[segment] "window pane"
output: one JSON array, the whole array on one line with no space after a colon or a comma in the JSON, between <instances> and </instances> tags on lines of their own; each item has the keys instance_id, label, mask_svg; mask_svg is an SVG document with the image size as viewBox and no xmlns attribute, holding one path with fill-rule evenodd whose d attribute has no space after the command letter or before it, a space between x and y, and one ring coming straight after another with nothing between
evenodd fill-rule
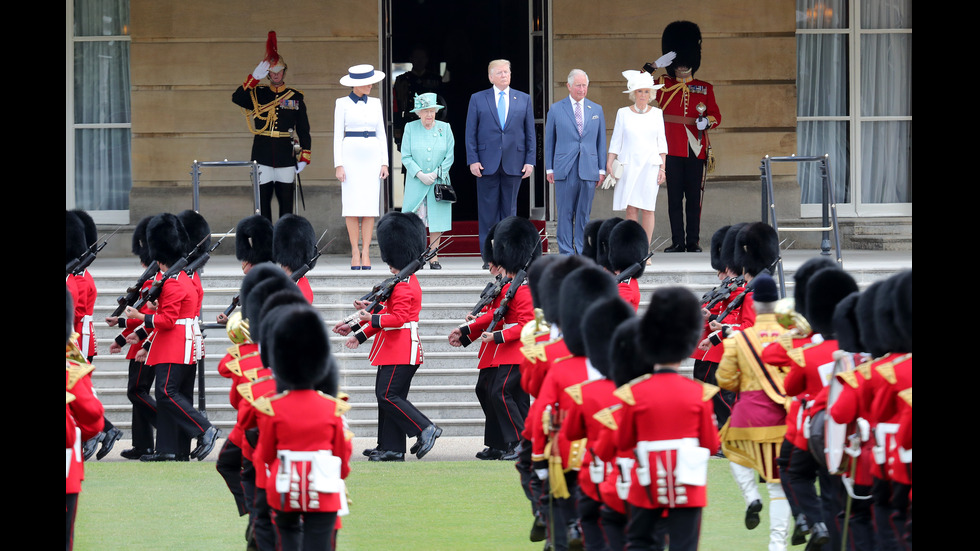
<instances>
[{"instance_id":1,"label":"window pane","mask_svg":"<svg viewBox=\"0 0 980 551\"><path fill-rule=\"evenodd\" d=\"M911 116L912 90L912 36L908 34L873 34L861 36L862 67L861 82L861 116Z\"/></svg>"},{"instance_id":2,"label":"window pane","mask_svg":"<svg viewBox=\"0 0 980 551\"><path fill-rule=\"evenodd\" d=\"M107 42L80 42L75 44L74 69L75 81L74 86L75 124L122 123L131 123L130 104L129 56L129 43L122 41L111 41Z\"/></svg>"},{"instance_id":3,"label":"window pane","mask_svg":"<svg viewBox=\"0 0 980 551\"><path fill-rule=\"evenodd\" d=\"M87 210L127 210L129 206L129 192L132 186L131 163L131 129L76 129L75 134L75 180L76 208Z\"/></svg>"},{"instance_id":4,"label":"window pane","mask_svg":"<svg viewBox=\"0 0 980 551\"><path fill-rule=\"evenodd\" d=\"M98 36L116 36L129 34L129 0L74 0L74 35L87 37Z\"/></svg>"},{"instance_id":5,"label":"window pane","mask_svg":"<svg viewBox=\"0 0 980 551\"><path fill-rule=\"evenodd\" d=\"M844 121L804 121L798 123L797 131L798 147L797 156L816 156L829 154L830 176L835 192L835 198L838 203L850 203L848 155L849 156L848 123ZM821 204L823 195L823 182L818 162L799 162L798 167L798 179L801 189L801 204Z\"/></svg>"},{"instance_id":6,"label":"window pane","mask_svg":"<svg viewBox=\"0 0 980 551\"><path fill-rule=\"evenodd\" d=\"M847 12L848 5L846 0L797 0L796 4L797 29L842 29L848 26Z\"/></svg>"},{"instance_id":7,"label":"window pane","mask_svg":"<svg viewBox=\"0 0 980 551\"><path fill-rule=\"evenodd\" d=\"M849 115L848 96L848 44L846 35L824 35L802 34L797 36L798 74L797 78L798 116L845 116Z\"/></svg>"},{"instance_id":8,"label":"window pane","mask_svg":"<svg viewBox=\"0 0 980 551\"><path fill-rule=\"evenodd\" d=\"M862 124L861 171L861 202L877 204L884 203L912 203L912 121L885 121L883 122L866 122Z\"/></svg>"},{"instance_id":9,"label":"window pane","mask_svg":"<svg viewBox=\"0 0 980 551\"><path fill-rule=\"evenodd\" d=\"M912 29L912 0L866 0L861 3L861 28L866 29Z\"/></svg>"}]
</instances>

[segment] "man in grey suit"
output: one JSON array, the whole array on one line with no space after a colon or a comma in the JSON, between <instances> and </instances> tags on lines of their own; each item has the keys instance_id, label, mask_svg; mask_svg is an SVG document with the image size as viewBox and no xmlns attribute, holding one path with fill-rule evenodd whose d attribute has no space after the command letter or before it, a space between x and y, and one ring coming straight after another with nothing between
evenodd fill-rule
<instances>
[{"instance_id":1,"label":"man in grey suit","mask_svg":"<svg viewBox=\"0 0 980 551\"><path fill-rule=\"evenodd\" d=\"M589 219L594 193L605 177L606 149L606 128L602 107L586 98L589 82L587 74L579 69L574 69L568 75L567 83L569 97L553 104L547 113L545 136L545 164L547 181L554 184L558 217L557 234L559 253L564 254L582 253L584 238L584 228Z\"/></svg>"},{"instance_id":2,"label":"man in grey suit","mask_svg":"<svg viewBox=\"0 0 980 551\"><path fill-rule=\"evenodd\" d=\"M511 67L509 60L491 60L488 69L488 77L493 86L472 95L469 103L465 131L466 160L471 172L477 179L478 215L481 253L489 229L500 220L516 214L517 197L521 179L531 177L536 157L536 141L531 100L528 94L510 89Z\"/></svg>"}]
</instances>

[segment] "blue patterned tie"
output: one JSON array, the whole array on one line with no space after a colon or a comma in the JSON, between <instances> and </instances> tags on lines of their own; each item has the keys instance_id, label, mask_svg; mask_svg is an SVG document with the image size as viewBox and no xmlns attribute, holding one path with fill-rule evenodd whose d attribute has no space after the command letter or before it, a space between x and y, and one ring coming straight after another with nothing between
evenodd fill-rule
<instances>
[{"instance_id":1,"label":"blue patterned tie","mask_svg":"<svg viewBox=\"0 0 980 551\"><path fill-rule=\"evenodd\" d=\"M575 117L577 129L580 136L582 135L584 123L583 118L582 108L580 103L576 102L574 103L575 109Z\"/></svg>"},{"instance_id":2,"label":"blue patterned tie","mask_svg":"<svg viewBox=\"0 0 980 551\"><path fill-rule=\"evenodd\" d=\"M498 116L500 123L501 127L503 128L505 124L506 114L505 91L501 91L499 94L499 98L497 106Z\"/></svg>"}]
</instances>

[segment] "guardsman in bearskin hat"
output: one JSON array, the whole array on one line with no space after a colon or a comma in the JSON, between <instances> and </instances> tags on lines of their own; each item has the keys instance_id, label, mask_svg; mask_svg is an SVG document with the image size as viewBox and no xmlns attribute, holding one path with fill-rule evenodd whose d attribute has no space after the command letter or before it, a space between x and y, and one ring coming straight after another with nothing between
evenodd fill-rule
<instances>
[{"instance_id":1,"label":"guardsman in bearskin hat","mask_svg":"<svg viewBox=\"0 0 980 551\"><path fill-rule=\"evenodd\" d=\"M273 518L278 536L278 548L285 550L334 550L334 534L338 513L346 507L346 494L343 481L350 472L351 434L344 427L343 416L350 407L346 402L316 389L328 378L331 382L327 386L336 389L336 364L330 362L330 346L325 325L319 313L309 304L293 304L280 306L263 315L276 317L279 322L263 327L269 332L260 338L271 362L273 374L281 392L268 398L257 408L260 413L257 458L273 475L267 478L265 487L268 504L274 511Z\"/></svg>"},{"instance_id":2,"label":"guardsman in bearskin hat","mask_svg":"<svg viewBox=\"0 0 980 551\"><path fill-rule=\"evenodd\" d=\"M288 214L280 217L275 225L273 235L273 255L277 263L291 276L312 261L311 269L315 266L316 248L316 236L312 225L309 220L301 216ZM311 305L314 297L308 278L304 275L295 282Z\"/></svg>"},{"instance_id":3,"label":"guardsman in bearskin hat","mask_svg":"<svg viewBox=\"0 0 980 551\"><path fill-rule=\"evenodd\" d=\"M634 311L638 311L641 298L639 287L639 279L643 274L646 266L643 260L647 256L649 247L645 231L638 222L631 220L626 220L617 224L610 233L609 240L608 262L611 273L619 277L621 273L638 263L640 269L630 277L623 281L618 281L619 294L626 302L633 306Z\"/></svg>"},{"instance_id":4,"label":"guardsman in bearskin hat","mask_svg":"<svg viewBox=\"0 0 980 551\"><path fill-rule=\"evenodd\" d=\"M203 216L194 210L188 209L181 212L176 216L188 234L188 239L186 251L188 258L188 266L193 264L211 248L211 230L209 224ZM196 270L187 274L193 284L198 296L198 308L194 326L195 352L197 362L203 362L205 351L203 335L200 325L200 313L203 306L203 298L204 294L201 276L203 265Z\"/></svg>"},{"instance_id":5,"label":"guardsman in bearskin hat","mask_svg":"<svg viewBox=\"0 0 980 551\"><path fill-rule=\"evenodd\" d=\"M130 306L125 309L126 317L142 321L146 327L154 332L145 364L155 369L156 385L158 439L156 452L140 458L146 461L174 461L183 450L181 438L198 438L198 445L188 456L201 460L209 454L221 432L200 412L194 408L191 399L196 368L193 323L200 309L200 299L190 278L182 270L161 280L161 289L154 314L145 314ZM175 215L164 213L154 217L147 225L147 241L150 255L165 273L185 255L188 239L186 231Z\"/></svg>"},{"instance_id":6,"label":"guardsman in bearskin hat","mask_svg":"<svg viewBox=\"0 0 980 551\"><path fill-rule=\"evenodd\" d=\"M253 266L273 260L274 225L268 219L260 215L254 215L241 219L238 223L235 230L235 236L236 258L240 261L243 274L247 275ZM228 316L222 311L217 317L217 323L224 324L228 321ZM230 308L231 310L241 302L241 297L239 296Z\"/></svg>"},{"instance_id":7,"label":"guardsman in bearskin hat","mask_svg":"<svg viewBox=\"0 0 980 551\"><path fill-rule=\"evenodd\" d=\"M609 264L609 259L610 235L614 227L624 220L620 217L612 217L602 221L596 235L596 248L595 261L601 267L611 272Z\"/></svg>"},{"instance_id":8,"label":"guardsman in bearskin hat","mask_svg":"<svg viewBox=\"0 0 980 551\"><path fill-rule=\"evenodd\" d=\"M424 359L418 328L422 292L417 278L414 273L402 280L395 282L388 298L380 303L381 310L375 313L365 309L369 306L365 301L355 301L356 315L359 325L352 333L348 323L340 322L334 328L334 333L349 335L345 345L353 350L371 337L375 338L368 360L379 369L375 387L379 410L378 447L369 456L370 461L404 461L406 436L418 438L409 451L421 459L431 450L442 430L412 404L407 398L412 379ZM426 231L421 219L415 214L392 211L382 217L377 226L377 234L382 260L388 264L390 272L396 275L421 256L426 249Z\"/></svg>"},{"instance_id":9,"label":"guardsman in bearskin hat","mask_svg":"<svg viewBox=\"0 0 980 551\"><path fill-rule=\"evenodd\" d=\"M271 200L274 192L279 204L279 217L293 212L295 185L298 175L311 161L311 142L310 127L303 93L285 85L285 78L287 65L278 52L277 37L275 31L269 31L266 44L266 56L233 94L232 101L242 109L250 131L254 136L250 159L259 163L260 205L261 215L271 221ZM267 76L269 80L269 86L258 85Z\"/></svg>"},{"instance_id":10,"label":"guardsman in bearskin hat","mask_svg":"<svg viewBox=\"0 0 980 551\"><path fill-rule=\"evenodd\" d=\"M630 487L626 498L631 507L627 532L627 549L652 549L658 529L666 522L671 550L697 550L699 540L702 508L707 505L707 461L718 449L719 443L711 397L718 387L692 380L678 373L677 369L697 345L703 323L698 300L687 288L666 286L652 293L648 309L642 316L636 342L647 362L653 364L653 373L616 391L623 403L623 414L618 430L618 449L632 451L636 460L630 472Z\"/></svg>"},{"instance_id":11,"label":"guardsman in bearskin hat","mask_svg":"<svg viewBox=\"0 0 980 551\"><path fill-rule=\"evenodd\" d=\"M658 84L664 85L655 92L659 107L663 110L668 149L665 165L672 244L664 252L700 252L700 219L706 173L713 169L708 131L721 123L721 114L715 99L712 85L694 77L701 64L701 33L697 24L689 21L674 21L664 29L662 40L662 53L675 52L676 56L671 64L666 67L667 74L659 77Z\"/></svg>"},{"instance_id":12,"label":"guardsman in bearskin hat","mask_svg":"<svg viewBox=\"0 0 980 551\"><path fill-rule=\"evenodd\" d=\"M596 261L597 249L597 237L598 231L604 221L603 219L595 219L586 223L583 234L583 242L581 254L591 260Z\"/></svg>"}]
</instances>

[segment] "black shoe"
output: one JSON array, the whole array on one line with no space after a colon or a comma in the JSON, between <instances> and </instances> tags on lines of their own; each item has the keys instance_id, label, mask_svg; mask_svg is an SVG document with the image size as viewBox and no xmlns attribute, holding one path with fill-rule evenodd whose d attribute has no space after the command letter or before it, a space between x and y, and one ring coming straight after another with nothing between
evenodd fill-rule
<instances>
[{"instance_id":1,"label":"black shoe","mask_svg":"<svg viewBox=\"0 0 980 551\"><path fill-rule=\"evenodd\" d=\"M568 526L567 538L569 551L581 551L584 549L583 544L583 539L582 534L577 522Z\"/></svg>"},{"instance_id":2,"label":"black shoe","mask_svg":"<svg viewBox=\"0 0 980 551\"><path fill-rule=\"evenodd\" d=\"M488 270L489 268L489 264L485 262L484 264L483 262L482 269L484 270Z\"/></svg>"},{"instance_id":3,"label":"black shoe","mask_svg":"<svg viewBox=\"0 0 980 551\"><path fill-rule=\"evenodd\" d=\"M517 443L515 443L509 446L508 450L501 455L500 460L507 461L516 461L519 457L519 452Z\"/></svg>"},{"instance_id":4,"label":"black shoe","mask_svg":"<svg viewBox=\"0 0 980 551\"><path fill-rule=\"evenodd\" d=\"M687 245L686 250L688 252L694 252L698 253L702 252L702 248L697 244L692 244L694 245Z\"/></svg>"},{"instance_id":5,"label":"black shoe","mask_svg":"<svg viewBox=\"0 0 980 551\"><path fill-rule=\"evenodd\" d=\"M116 441L122 438L123 434L122 431L115 427L113 427L107 432L101 442L101 446L96 455L96 459L100 460L106 456L112 449Z\"/></svg>"},{"instance_id":6,"label":"black shoe","mask_svg":"<svg viewBox=\"0 0 980 551\"><path fill-rule=\"evenodd\" d=\"M106 433L100 431L98 434L85 442L82 447L83 458L86 462L94 455L99 445L105 437Z\"/></svg>"},{"instance_id":7,"label":"black shoe","mask_svg":"<svg viewBox=\"0 0 980 551\"><path fill-rule=\"evenodd\" d=\"M196 448L190 452L190 457L198 459L200 461L204 459L212 450L218 437L220 436L220 430L213 426L210 426L199 438L199 442Z\"/></svg>"},{"instance_id":8,"label":"black shoe","mask_svg":"<svg viewBox=\"0 0 980 551\"><path fill-rule=\"evenodd\" d=\"M139 460L142 456L152 454L154 450L150 449L143 449L131 448L129 449L123 450L120 454L123 458L131 460Z\"/></svg>"},{"instance_id":9,"label":"black shoe","mask_svg":"<svg viewBox=\"0 0 980 551\"><path fill-rule=\"evenodd\" d=\"M405 456L404 452L384 451L378 449L377 453L372 454L368 459L373 462L402 462L405 460Z\"/></svg>"},{"instance_id":10,"label":"black shoe","mask_svg":"<svg viewBox=\"0 0 980 551\"><path fill-rule=\"evenodd\" d=\"M441 270L442 268L441 264L437 261L433 261L429 262L429 268L433 270Z\"/></svg>"},{"instance_id":11,"label":"black shoe","mask_svg":"<svg viewBox=\"0 0 980 551\"><path fill-rule=\"evenodd\" d=\"M759 513L763 507L761 501L757 499L751 502L748 506L746 510L744 522L747 529L751 530L756 528L760 522L760 518Z\"/></svg>"},{"instance_id":12,"label":"black shoe","mask_svg":"<svg viewBox=\"0 0 980 551\"><path fill-rule=\"evenodd\" d=\"M367 457L369 457L373 454L380 451L381 450L377 447L369 449L367 449L363 450L362 454Z\"/></svg>"},{"instance_id":13,"label":"black shoe","mask_svg":"<svg viewBox=\"0 0 980 551\"><path fill-rule=\"evenodd\" d=\"M546 536L546 526L543 519L540 515L536 515L529 535L530 542L536 542L545 540Z\"/></svg>"},{"instance_id":14,"label":"black shoe","mask_svg":"<svg viewBox=\"0 0 980 551\"><path fill-rule=\"evenodd\" d=\"M806 537L809 533L810 529L805 517L801 512L796 519L795 524L794 531L791 538L791 545L796 546L806 543Z\"/></svg>"},{"instance_id":15,"label":"black shoe","mask_svg":"<svg viewBox=\"0 0 980 551\"><path fill-rule=\"evenodd\" d=\"M821 551L830 540L829 531L823 522L815 522L810 528L810 536L805 551Z\"/></svg>"},{"instance_id":16,"label":"black shoe","mask_svg":"<svg viewBox=\"0 0 980 551\"><path fill-rule=\"evenodd\" d=\"M477 458L483 460L495 460L500 458L506 451L494 448L486 447L481 452L477 452L476 455Z\"/></svg>"},{"instance_id":17,"label":"black shoe","mask_svg":"<svg viewBox=\"0 0 980 551\"><path fill-rule=\"evenodd\" d=\"M419 436L417 444L413 448L417 447L415 454L418 459L422 459L433 447L436 439L442 434L443 429L433 424L431 424L425 428Z\"/></svg>"},{"instance_id":18,"label":"black shoe","mask_svg":"<svg viewBox=\"0 0 980 551\"><path fill-rule=\"evenodd\" d=\"M665 254L666 253L680 252L684 252L687 250L685 245L681 244L675 244L671 246L664 249Z\"/></svg>"},{"instance_id":19,"label":"black shoe","mask_svg":"<svg viewBox=\"0 0 980 551\"><path fill-rule=\"evenodd\" d=\"M165 453L154 453L150 454L144 455L140 458L140 461L145 462L160 462L177 461L177 457L175 454Z\"/></svg>"}]
</instances>

